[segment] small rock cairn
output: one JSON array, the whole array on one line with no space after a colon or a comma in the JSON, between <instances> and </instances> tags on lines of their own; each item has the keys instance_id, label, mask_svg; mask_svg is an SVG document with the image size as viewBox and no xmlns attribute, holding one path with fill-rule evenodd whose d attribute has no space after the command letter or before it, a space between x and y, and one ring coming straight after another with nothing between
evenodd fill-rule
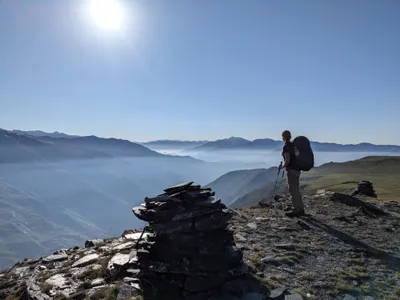
<instances>
[{"instance_id":1,"label":"small rock cairn","mask_svg":"<svg viewBox=\"0 0 400 300\"><path fill-rule=\"evenodd\" d=\"M138 243L137 257L140 270L139 277L144 299L149 300L204 300L213 299L217 300L262 299L261 292L269 292L266 288L260 285L247 271L247 266L243 263L241 250L235 246L232 231L228 230L227 226L232 214L221 201L215 198L215 193L192 182L188 182L166 189L164 193L154 198L145 198L145 203L133 209L133 213L140 219L150 224L144 229L150 233Z\"/></svg>"},{"instance_id":2,"label":"small rock cairn","mask_svg":"<svg viewBox=\"0 0 400 300\"><path fill-rule=\"evenodd\" d=\"M352 196L359 195L363 195L371 197L377 198L376 192L375 191L373 187L373 184L369 181L361 181L356 189L352 194Z\"/></svg>"}]
</instances>

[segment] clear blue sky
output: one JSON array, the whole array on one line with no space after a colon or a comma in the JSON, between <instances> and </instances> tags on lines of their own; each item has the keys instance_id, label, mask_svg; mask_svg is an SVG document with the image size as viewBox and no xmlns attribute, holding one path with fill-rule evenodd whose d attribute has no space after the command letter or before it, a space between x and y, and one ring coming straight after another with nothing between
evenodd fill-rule
<instances>
[{"instance_id":1,"label":"clear blue sky","mask_svg":"<svg viewBox=\"0 0 400 300\"><path fill-rule=\"evenodd\" d=\"M349 143L366 142L400 144L400 0L333 0L329 1L211 0L124 0L125 24L117 31L106 31L95 26L86 10L86 0L0 0L0 127L8 129L38 129L76 134L120 137L132 140L173 139L213 139L234 136L249 138L269 137L279 139L282 129L291 129L294 135L304 134L315 140Z\"/></svg>"}]
</instances>

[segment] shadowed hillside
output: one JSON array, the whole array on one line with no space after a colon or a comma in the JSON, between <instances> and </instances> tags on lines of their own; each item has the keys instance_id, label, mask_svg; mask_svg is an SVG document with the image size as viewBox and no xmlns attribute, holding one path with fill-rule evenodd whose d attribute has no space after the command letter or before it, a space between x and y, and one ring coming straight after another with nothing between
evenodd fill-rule
<instances>
[{"instance_id":1,"label":"shadowed hillside","mask_svg":"<svg viewBox=\"0 0 400 300\"><path fill-rule=\"evenodd\" d=\"M223 199L225 204L230 205L236 200L245 195L264 186L265 184L270 182L276 179L277 167L266 169L242 170L234 171L230 172L220 177L211 183L206 186L215 190L219 198Z\"/></svg>"}]
</instances>

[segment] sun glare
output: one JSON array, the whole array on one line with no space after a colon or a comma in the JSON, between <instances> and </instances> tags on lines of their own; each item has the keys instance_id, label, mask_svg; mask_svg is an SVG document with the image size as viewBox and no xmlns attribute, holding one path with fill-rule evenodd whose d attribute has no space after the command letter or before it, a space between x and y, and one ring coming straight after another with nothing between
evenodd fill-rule
<instances>
[{"instance_id":1,"label":"sun glare","mask_svg":"<svg viewBox=\"0 0 400 300\"><path fill-rule=\"evenodd\" d=\"M124 10L121 4L118 0L89 0L89 14L96 26L103 30L118 30L122 28L124 21Z\"/></svg>"}]
</instances>

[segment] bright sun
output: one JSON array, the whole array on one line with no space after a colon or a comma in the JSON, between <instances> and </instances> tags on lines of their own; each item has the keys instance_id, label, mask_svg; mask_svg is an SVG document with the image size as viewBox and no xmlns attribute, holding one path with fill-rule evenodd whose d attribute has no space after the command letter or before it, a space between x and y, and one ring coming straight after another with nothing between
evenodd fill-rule
<instances>
[{"instance_id":1,"label":"bright sun","mask_svg":"<svg viewBox=\"0 0 400 300\"><path fill-rule=\"evenodd\" d=\"M124 12L123 8L121 4L118 0L89 0L89 12L91 17L94 22L100 29L105 30L117 30L122 28L124 21Z\"/></svg>"}]
</instances>

